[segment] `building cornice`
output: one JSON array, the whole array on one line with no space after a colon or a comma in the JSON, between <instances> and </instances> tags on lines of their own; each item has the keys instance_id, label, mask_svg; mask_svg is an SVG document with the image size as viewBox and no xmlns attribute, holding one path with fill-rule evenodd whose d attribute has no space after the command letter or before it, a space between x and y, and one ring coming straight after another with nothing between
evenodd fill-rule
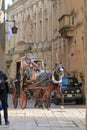
<instances>
[{"instance_id":1,"label":"building cornice","mask_svg":"<svg viewBox=\"0 0 87 130\"><path fill-rule=\"evenodd\" d=\"M14 3L11 6L7 8L6 13L10 12L12 10L20 6L20 5L23 5L26 2L30 0L19 0ZM31 0L30 1L31 1Z\"/></svg>"},{"instance_id":2,"label":"building cornice","mask_svg":"<svg viewBox=\"0 0 87 130\"><path fill-rule=\"evenodd\" d=\"M8 13L10 11L20 6L20 5L23 5L25 2L29 2L29 5L32 5L35 4L41 0L19 0L17 1L9 7L7 8L6 13ZM41 1L42 1L42 0Z\"/></svg>"}]
</instances>

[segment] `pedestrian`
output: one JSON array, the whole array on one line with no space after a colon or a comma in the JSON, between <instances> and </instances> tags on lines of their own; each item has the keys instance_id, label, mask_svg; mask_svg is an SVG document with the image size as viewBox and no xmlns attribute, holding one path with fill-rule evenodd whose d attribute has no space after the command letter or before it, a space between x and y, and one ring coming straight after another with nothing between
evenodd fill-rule
<instances>
[{"instance_id":1,"label":"pedestrian","mask_svg":"<svg viewBox=\"0 0 87 130\"><path fill-rule=\"evenodd\" d=\"M1 111L3 108L2 107L2 103L0 103L0 121L1 119ZM1 126L1 121L0 124Z\"/></svg>"},{"instance_id":2,"label":"pedestrian","mask_svg":"<svg viewBox=\"0 0 87 130\"><path fill-rule=\"evenodd\" d=\"M2 106L4 114L5 125L8 125L9 124L8 117L8 94L9 90L8 87L9 89L8 84L8 78L6 74L0 70L0 99ZM0 124L2 124L1 118L0 120Z\"/></svg>"}]
</instances>

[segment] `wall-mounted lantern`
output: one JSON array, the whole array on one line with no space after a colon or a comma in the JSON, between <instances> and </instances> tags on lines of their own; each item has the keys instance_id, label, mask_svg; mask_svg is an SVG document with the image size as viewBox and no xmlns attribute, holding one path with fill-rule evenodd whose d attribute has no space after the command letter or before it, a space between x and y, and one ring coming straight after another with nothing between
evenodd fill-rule
<instances>
[{"instance_id":1,"label":"wall-mounted lantern","mask_svg":"<svg viewBox=\"0 0 87 130\"><path fill-rule=\"evenodd\" d=\"M6 22L14 22L14 26L10 29L12 29L12 33L14 34L18 34L17 33L18 28L15 26L15 20L6 20Z\"/></svg>"},{"instance_id":2,"label":"wall-mounted lantern","mask_svg":"<svg viewBox=\"0 0 87 130\"><path fill-rule=\"evenodd\" d=\"M12 28L12 32L13 34L17 34L17 31L19 29L15 26L13 27Z\"/></svg>"}]
</instances>

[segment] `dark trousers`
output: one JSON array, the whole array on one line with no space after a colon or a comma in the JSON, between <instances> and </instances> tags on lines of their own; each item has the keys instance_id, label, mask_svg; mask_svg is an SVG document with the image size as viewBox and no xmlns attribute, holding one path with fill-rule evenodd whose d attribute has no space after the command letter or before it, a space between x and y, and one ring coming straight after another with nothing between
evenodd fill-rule
<instances>
[{"instance_id":1,"label":"dark trousers","mask_svg":"<svg viewBox=\"0 0 87 130\"><path fill-rule=\"evenodd\" d=\"M8 97L6 91L7 90L1 90L0 93L0 99L2 104L4 115L5 122L9 121L8 120L8 101L7 103Z\"/></svg>"}]
</instances>

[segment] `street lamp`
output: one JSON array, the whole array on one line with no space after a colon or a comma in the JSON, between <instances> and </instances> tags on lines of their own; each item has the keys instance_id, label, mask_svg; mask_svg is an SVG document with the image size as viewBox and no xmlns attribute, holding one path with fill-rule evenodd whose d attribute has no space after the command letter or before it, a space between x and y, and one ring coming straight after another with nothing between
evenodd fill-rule
<instances>
[{"instance_id":1,"label":"street lamp","mask_svg":"<svg viewBox=\"0 0 87 130\"><path fill-rule=\"evenodd\" d=\"M18 34L17 33L18 28L15 26L15 20L6 20L6 22L14 22L14 26L10 29L12 29L12 33L14 34Z\"/></svg>"}]
</instances>

